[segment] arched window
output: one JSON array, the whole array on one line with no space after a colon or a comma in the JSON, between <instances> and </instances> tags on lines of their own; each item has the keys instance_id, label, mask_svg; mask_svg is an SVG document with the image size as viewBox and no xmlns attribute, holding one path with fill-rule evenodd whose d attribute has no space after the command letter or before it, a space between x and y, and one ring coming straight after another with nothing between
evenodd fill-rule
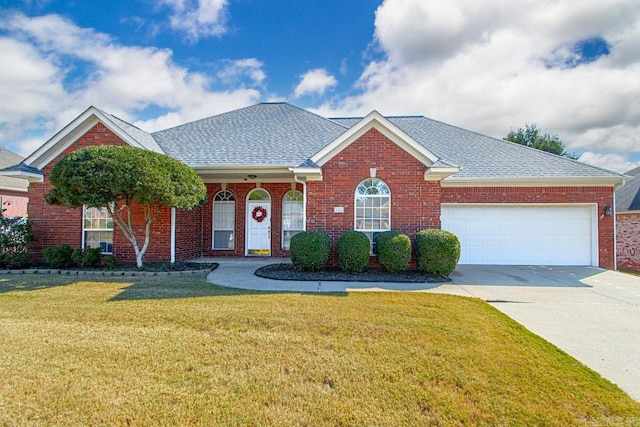
<instances>
[{"instance_id":1,"label":"arched window","mask_svg":"<svg viewBox=\"0 0 640 427\"><path fill-rule=\"evenodd\" d=\"M224 250L233 250L235 246L234 228L235 224L235 197L230 191L224 190L219 192L214 196L213 207L213 249Z\"/></svg>"},{"instance_id":2,"label":"arched window","mask_svg":"<svg viewBox=\"0 0 640 427\"><path fill-rule=\"evenodd\" d=\"M296 234L304 230L304 217L303 194L297 190L290 190L283 196L282 209L282 248L289 251L291 238Z\"/></svg>"},{"instance_id":3,"label":"arched window","mask_svg":"<svg viewBox=\"0 0 640 427\"><path fill-rule=\"evenodd\" d=\"M373 245L375 235L379 232L391 230L390 206L391 208L391 193L389 187L382 180L375 178L370 178L361 182L358 186L355 193L355 224L354 229L366 233Z\"/></svg>"}]
</instances>

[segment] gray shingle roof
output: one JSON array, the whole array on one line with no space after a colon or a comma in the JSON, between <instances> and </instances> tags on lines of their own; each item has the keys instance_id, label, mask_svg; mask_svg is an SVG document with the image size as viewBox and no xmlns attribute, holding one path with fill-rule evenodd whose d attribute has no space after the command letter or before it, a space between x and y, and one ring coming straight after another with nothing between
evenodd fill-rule
<instances>
[{"instance_id":1,"label":"gray shingle roof","mask_svg":"<svg viewBox=\"0 0 640 427\"><path fill-rule=\"evenodd\" d=\"M390 121L440 158L442 162L461 166L461 170L445 180L449 181L475 179L503 179L578 178L608 178L621 176L612 172L518 144L494 138L420 116L409 117L387 117ZM330 119L337 123L351 125L359 120L354 118Z\"/></svg>"},{"instance_id":2,"label":"gray shingle roof","mask_svg":"<svg viewBox=\"0 0 640 427\"><path fill-rule=\"evenodd\" d=\"M151 134L166 153L193 167L204 166L244 166L248 165L297 166L304 164L312 155L348 129L342 126L312 113L285 103L263 103L196 121Z\"/></svg>"},{"instance_id":3,"label":"gray shingle roof","mask_svg":"<svg viewBox=\"0 0 640 427\"><path fill-rule=\"evenodd\" d=\"M119 127L130 136L146 149L152 151L159 152L163 152L161 148L156 141L152 135L121 119L115 116L100 110L104 114L110 119Z\"/></svg>"},{"instance_id":4,"label":"gray shingle roof","mask_svg":"<svg viewBox=\"0 0 640 427\"><path fill-rule=\"evenodd\" d=\"M625 173L625 175L631 176L634 178L629 179L624 187L621 188L616 194L616 211L618 212L633 211L640 210L640 166Z\"/></svg>"},{"instance_id":5,"label":"gray shingle roof","mask_svg":"<svg viewBox=\"0 0 640 427\"><path fill-rule=\"evenodd\" d=\"M149 134L113 116L109 115L117 125L147 148L163 152L193 167L274 166L287 167L310 166L309 159L324 147L362 119L357 117L328 119L286 103L262 103ZM387 117L393 123L438 157L437 165L458 165L461 171L445 179L450 182L469 180L512 179L516 180L539 179L615 179L622 175L548 153L484 135L420 116Z\"/></svg>"}]
</instances>

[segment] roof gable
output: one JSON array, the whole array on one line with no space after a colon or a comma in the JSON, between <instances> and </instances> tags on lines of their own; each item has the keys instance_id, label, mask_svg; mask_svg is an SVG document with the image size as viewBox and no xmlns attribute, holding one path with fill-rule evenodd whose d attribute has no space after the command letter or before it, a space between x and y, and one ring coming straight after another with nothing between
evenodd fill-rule
<instances>
[{"instance_id":1,"label":"roof gable","mask_svg":"<svg viewBox=\"0 0 640 427\"><path fill-rule=\"evenodd\" d=\"M131 146L159 152L162 152L160 147L155 142L151 142L145 136L146 132L140 130L134 126L127 123L92 106L86 110L25 159L23 163L34 168L41 170L97 124L101 123L125 142Z\"/></svg>"},{"instance_id":2,"label":"roof gable","mask_svg":"<svg viewBox=\"0 0 640 427\"><path fill-rule=\"evenodd\" d=\"M365 117L360 120L339 136L312 156L310 160L320 166L322 166L359 138L372 129L375 129L398 146L423 164L428 167L439 161L439 157L419 143L402 129L374 110Z\"/></svg>"}]
</instances>

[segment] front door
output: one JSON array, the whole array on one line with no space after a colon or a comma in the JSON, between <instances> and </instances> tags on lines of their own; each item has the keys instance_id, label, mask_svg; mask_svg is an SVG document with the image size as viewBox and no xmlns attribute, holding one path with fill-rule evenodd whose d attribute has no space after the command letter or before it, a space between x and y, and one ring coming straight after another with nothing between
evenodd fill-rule
<instances>
[{"instance_id":1,"label":"front door","mask_svg":"<svg viewBox=\"0 0 640 427\"><path fill-rule=\"evenodd\" d=\"M257 189L250 193L247 202L247 216L246 227L247 241L246 254L249 255L271 256L271 204L269 195L265 190Z\"/></svg>"}]
</instances>

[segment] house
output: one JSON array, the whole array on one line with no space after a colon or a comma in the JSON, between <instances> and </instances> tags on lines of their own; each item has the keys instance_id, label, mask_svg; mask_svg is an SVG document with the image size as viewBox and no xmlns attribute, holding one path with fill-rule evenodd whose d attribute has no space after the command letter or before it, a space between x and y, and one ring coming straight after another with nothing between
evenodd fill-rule
<instances>
[{"instance_id":1,"label":"house","mask_svg":"<svg viewBox=\"0 0 640 427\"><path fill-rule=\"evenodd\" d=\"M616 202L615 200L616 214L617 260L618 268L622 269L640 271L640 166L624 174L632 177L621 190L616 193Z\"/></svg>"},{"instance_id":2,"label":"house","mask_svg":"<svg viewBox=\"0 0 640 427\"><path fill-rule=\"evenodd\" d=\"M287 256L291 237L301 230L326 230L335 242L341 233L353 229L365 232L372 239L378 231L399 230L413 238L419 229L444 228L457 234L462 244L461 264L580 265L615 268L614 221L610 214L616 188L624 182L621 175L527 147L483 135L420 116L386 117L375 111L361 118L325 118L286 103L263 103L150 134L102 110L90 107L18 165L2 173L29 179L29 213L37 239L31 250L38 257L47 246L67 243L74 247L98 245L121 261L134 262L133 249L104 213L95 209L73 209L45 204L44 197L52 189L47 177L59 158L81 147L104 144L129 145L167 154L186 163L202 177L208 189L208 198L201 207L191 210L166 209L154 224L146 261L177 261L207 256Z\"/></svg>"},{"instance_id":3,"label":"house","mask_svg":"<svg viewBox=\"0 0 640 427\"><path fill-rule=\"evenodd\" d=\"M8 176L0 176L0 204L2 211L2 216L7 217L27 217L28 194L27 196L29 183L25 180ZM0 146L0 169L14 165L23 161L23 157Z\"/></svg>"}]
</instances>

